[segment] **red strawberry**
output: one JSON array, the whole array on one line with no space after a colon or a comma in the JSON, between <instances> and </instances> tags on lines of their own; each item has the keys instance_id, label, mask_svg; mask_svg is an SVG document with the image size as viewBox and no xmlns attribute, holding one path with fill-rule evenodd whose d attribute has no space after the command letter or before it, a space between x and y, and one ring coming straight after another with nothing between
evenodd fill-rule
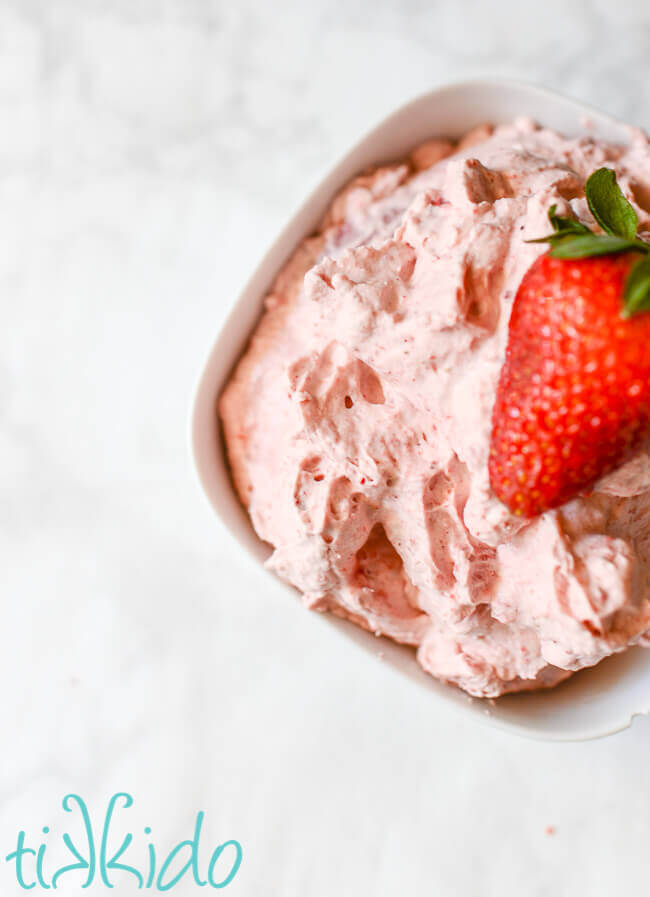
<instances>
[{"instance_id":1,"label":"red strawberry","mask_svg":"<svg viewBox=\"0 0 650 897\"><path fill-rule=\"evenodd\" d=\"M629 313L633 288L645 282L638 275L648 268L648 259L635 250L584 258L541 256L526 273L515 298L509 328L509 340L494 407L489 472L493 491L515 514L533 516L568 501L625 460L650 430L650 314L644 313L626 318L623 300L627 295ZM555 254L568 255L567 239L604 241L608 238L594 235L587 237L568 237L556 242Z\"/></svg>"},{"instance_id":2,"label":"red strawberry","mask_svg":"<svg viewBox=\"0 0 650 897\"><path fill-rule=\"evenodd\" d=\"M576 218L559 216L555 205L548 211L553 233L534 242L551 242L551 251L537 260L527 272L516 295L509 326L509 340L493 413L489 469L491 488L515 514L533 516L571 499L623 462L650 433L650 273L650 244L637 237L638 218L635 209L620 190L613 170L601 167L586 180L585 194L590 210L602 232L597 234Z\"/></svg>"}]
</instances>

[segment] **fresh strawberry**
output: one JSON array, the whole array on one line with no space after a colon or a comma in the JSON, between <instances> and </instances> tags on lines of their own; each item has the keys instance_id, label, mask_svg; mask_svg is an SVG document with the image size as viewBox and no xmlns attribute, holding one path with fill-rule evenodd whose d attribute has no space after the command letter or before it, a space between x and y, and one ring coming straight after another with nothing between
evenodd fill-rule
<instances>
[{"instance_id":1,"label":"fresh strawberry","mask_svg":"<svg viewBox=\"0 0 650 897\"><path fill-rule=\"evenodd\" d=\"M489 470L493 492L516 514L531 517L570 500L626 460L650 432L650 296L650 246L636 238L637 215L622 194L610 169L601 169L589 178L586 191L591 211L606 234L595 234L575 219L558 217L554 206L548 214L555 232L545 239L554 247L534 263L523 278L513 305L505 363L501 372L493 414Z\"/></svg>"}]
</instances>

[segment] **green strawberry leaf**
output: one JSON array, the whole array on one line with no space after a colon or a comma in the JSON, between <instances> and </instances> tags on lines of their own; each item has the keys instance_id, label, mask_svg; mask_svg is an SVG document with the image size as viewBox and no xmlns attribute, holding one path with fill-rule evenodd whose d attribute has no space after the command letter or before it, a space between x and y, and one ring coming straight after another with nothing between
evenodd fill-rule
<instances>
[{"instance_id":1,"label":"green strawberry leaf","mask_svg":"<svg viewBox=\"0 0 650 897\"><path fill-rule=\"evenodd\" d=\"M650 256L645 256L631 270L626 281L624 292L624 306L621 316L628 318L639 312L645 312L650 311Z\"/></svg>"},{"instance_id":2,"label":"green strawberry leaf","mask_svg":"<svg viewBox=\"0 0 650 897\"><path fill-rule=\"evenodd\" d=\"M534 239L526 240L525 243L548 243L554 246L568 238L572 238L578 236L588 236L598 238L602 238L602 234L601 236L593 234L588 230L584 232L580 231L566 230L561 230L543 237Z\"/></svg>"},{"instance_id":3,"label":"green strawberry leaf","mask_svg":"<svg viewBox=\"0 0 650 897\"><path fill-rule=\"evenodd\" d=\"M635 238L638 226L638 220L635 210L623 194L617 182L615 172L607 168L600 168L591 175L586 182L585 191L589 207L597 222L607 234L631 240Z\"/></svg>"},{"instance_id":4,"label":"green strawberry leaf","mask_svg":"<svg viewBox=\"0 0 650 897\"><path fill-rule=\"evenodd\" d=\"M557 206L553 205L549 210L548 215L550 221L557 235L562 234L574 233L579 234L591 233L590 229L583 224L578 220L574 218L556 215Z\"/></svg>"},{"instance_id":5,"label":"green strawberry leaf","mask_svg":"<svg viewBox=\"0 0 650 897\"><path fill-rule=\"evenodd\" d=\"M553 245L568 236L590 234L592 233L589 228L576 219L564 216L557 215L557 205L553 204L548 211L548 217L554 231L552 234L539 238L525 241L528 243L540 243L547 242Z\"/></svg>"},{"instance_id":6,"label":"green strawberry leaf","mask_svg":"<svg viewBox=\"0 0 650 897\"><path fill-rule=\"evenodd\" d=\"M533 244L538 243L547 243L554 245L568 236L573 235L571 231L560 231L538 238L526 240L525 242Z\"/></svg>"},{"instance_id":7,"label":"green strawberry leaf","mask_svg":"<svg viewBox=\"0 0 650 897\"><path fill-rule=\"evenodd\" d=\"M607 168L600 168L587 179L585 191L590 210L605 233L597 235L575 217L557 215L557 204L551 206L547 215L554 232L543 237L525 241L529 243L548 243L552 246L549 255L561 259L579 259L634 250L648 254L650 250L650 245L636 237L638 219L635 211L618 186L615 172Z\"/></svg>"},{"instance_id":8,"label":"green strawberry leaf","mask_svg":"<svg viewBox=\"0 0 650 897\"><path fill-rule=\"evenodd\" d=\"M634 250L649 253L650 245L637 240L611 235L599 235L591 234L563 236L560 240L555 241L549 254L554 258L563 259L578 259Z\"/></svg>"}]
</instances>

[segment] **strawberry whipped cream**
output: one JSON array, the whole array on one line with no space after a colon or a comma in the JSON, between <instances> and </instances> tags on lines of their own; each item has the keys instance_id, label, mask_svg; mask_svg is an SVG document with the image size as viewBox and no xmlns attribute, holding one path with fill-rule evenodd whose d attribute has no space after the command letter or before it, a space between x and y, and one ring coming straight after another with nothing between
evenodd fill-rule
<instances>
[{"instance_id":1,"label":"strawberry whipped cream","mask_svg":"<svg viewBox=\"0 0 650 897\"><path fill-rule=\"evenodd\" d=\"M644 134L632 131L629 146L608 145L589 138L567 139L524 119L507 126L478 128L457 144L436 139L415 150L407 161L358 177L334 200L319 232L297 248L266 298L265 312L219 403L234 481L260 538L274 546L267 566L302 592L307 607L334 613L417 649L418 662L430 673L479 697L554 685L572 673L628 646L648 641L650 627L650 455L645 450L605 479L589 494L531 520L514 517L490 491L488 468L492 407L506 347L510 308L523 275L546 245L525 242L549 233L548 207L593 224L583 193L586 176L606 164L638 211L642 234L650 231L650 147Z\"/></svg>"}]
</instances>

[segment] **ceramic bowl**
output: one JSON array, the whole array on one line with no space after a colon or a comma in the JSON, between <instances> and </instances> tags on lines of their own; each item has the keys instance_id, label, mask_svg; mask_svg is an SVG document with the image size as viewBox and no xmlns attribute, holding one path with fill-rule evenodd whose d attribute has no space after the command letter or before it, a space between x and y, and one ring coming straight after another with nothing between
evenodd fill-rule
<instances>
[{"instance_id":1,"label":"ceramic bowl","mask_svg":"<svg viewBox=\"0 0 650 897\"><path fill-rule=\"evenodd\" d=\"M625 126L614 118L546 89L505 81L481 81L448 86L431 91L394 112L351 149L320 182L289 221L252 274L223 327L206 362L195 395L192 418L192 450L199 478L208 500L240 546L261 566L269 554L269 547L257 537L231 483L216 407L218 398L261 313L263 299L275 277L297 245L316 228L336 192L363 169L405 157L416 144L437 136L457 138L482 122L502 123L525 115L570 137L588 133L598 138L625 143L629 139ZM650 713L650 651L635 648L579 673L555 689L501 697L492 702L470 698L461 691L432 679L418 667L412 650L382 639L382 662L431 692L431 714L439 701L454 705L459 711L521 735L554 740L578 740L611 734L628 726L635 715ZM378 638L348 623L325 614L322 619L355 644L378 656ZM296 600L297 592L285 585L288 600Z\"/></svg>"}]
</instances>

